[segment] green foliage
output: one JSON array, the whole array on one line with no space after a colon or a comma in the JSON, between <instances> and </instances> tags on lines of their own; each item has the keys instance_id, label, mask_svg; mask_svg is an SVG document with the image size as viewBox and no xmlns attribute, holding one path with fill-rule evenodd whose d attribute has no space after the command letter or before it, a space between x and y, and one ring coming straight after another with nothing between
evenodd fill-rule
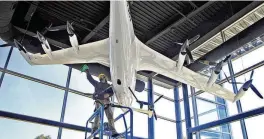
<instances>
[{"instance_id":1,"label":"green foliage","mask_svg":"<svg viewBox=\"0 0 264 139\"><path fill-rule=\"evenodd\" d=\"M49 136L50 135L46 136L42 134L38 136L34 139L51 139L51 137Z\"/></svg>"}]
</instances>

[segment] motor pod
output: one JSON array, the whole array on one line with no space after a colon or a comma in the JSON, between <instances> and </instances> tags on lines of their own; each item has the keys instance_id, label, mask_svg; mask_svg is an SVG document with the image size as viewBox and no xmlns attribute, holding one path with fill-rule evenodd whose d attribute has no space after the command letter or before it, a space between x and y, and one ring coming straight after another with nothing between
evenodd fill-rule
<instances>
[{"instance_id":1,"label":"motor pod","mask_svg":"<svg viewBox=\"0 0 264 139\"><path fill-rule=\"evenodd\" d=\"M31 57L28 53L23 45L15 39L14 38L14 43L15 47L17 47L21 54L26 60L29 64L33 64L31 62Z\"/></svg>"},{"instance_id":2,"label":"motor pod","mask_svg":"<svg viewBox=\"0 0 264 139\"><path fill-rule=\"evenodd\" d=\"M42 47L44 51L48 56L51 60L53 57L51 48L47 40L41 33L37 32L37 37L41 43Z\"/></svg>"},{"instance_id":3,"label":"motor pod","mask_svg":"<svg viewBox=\"0 0 264 139\"><path fill-rule=\"evenodd\" d=\"M187 54L186 50L187 46L188 48L189 42L187 39L183 45L182 45L179 55L178 61L176 65L176 69L178 73L180 70L181 70L185 60Z\"/></svg>"},{"instance_id":4,"label":"motor pod","mask_svg":"<svg viewBox=\"0 0 264 139\"><path fill-rule=\"evenodd\" d=\"M222 61L218 63L217 64L212 72L212 73L207 83L207 87L211 87L216 81L222 69L223 63L225 62Z\"/></svg>"},{"instance_id":5,"label":"motor pod","mask_svg":"<svg viewBox=\"0 0 264 139\"><path fill-rule=\"evenodd\" d=\"M207 83L207 87L211 87L215 82L217 79L219 74L218 74L214 71L212 71L212 73Z\"/></svg>"},{"instance_id":6,"label":"motor pod","mask_svg":"<svg viewBox=\"0 0 264 139\"><path fill-rule=\"evenodd\" d=\"M240 89L239 90L235 97L234 102L238 100L243 96L244 96L245 92L248 90L251 85L253 80L252 79L244 83Z\"/></svg>"},{"instance_id":7,"label":"motor pod","mask_svg":"<svg viewBox=\"0 0 264 139\"><path fill-rule=\"evenodd\" d=\"M74 29L72 25L72 24L67 21L67 25L65 26L67 26L67 30L69 37L69 38L71 45L73 48L76 54L78 54L79 50L79 45L77 37L75 33L74 34Z\"/></svg>"}]
</instances>

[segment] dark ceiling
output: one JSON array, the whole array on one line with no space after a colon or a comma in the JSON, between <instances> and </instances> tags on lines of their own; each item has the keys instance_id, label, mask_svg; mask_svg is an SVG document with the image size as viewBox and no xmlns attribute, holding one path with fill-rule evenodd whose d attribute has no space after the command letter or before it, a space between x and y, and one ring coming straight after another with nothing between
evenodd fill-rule
<instances>
[{"instance_id":1,"label":"dark ceiling","mask_svg":"<svg viewBox=\"0 0 264 139\"><path fill-rule=\"evenodd\" d=\"M143 42L153 49L170 58L172 58L178 54L180 47L173 42L181 42L198 34L202 37L215 28L253 2L247 1L166 1L133 1L135 2L130 2L131 14L136 36ZM33 32L40 31L45 32L45 28L50 26L54 27L59 26L65 27L66 21L73 22L78 38L81 43L91 42L103 39L108 37L109 19L109 1L51 1L47 2L18 2L16 9L11 22L14 26L20 27L28 32ZM63 31L50 31L45 34L46 37L67 45L55 46L51 46L54 51L66 47L70 47L67 33L64 29ZM26 35L25 38L30 40L29 43L31 44L27 49L32 52L43 52L39 42L34 38ZM170 79L158 75L157 78L162 78L162 81ZM150 72L146 72L142 75L148 75ZM34 7L36 7L36 11L34 13ZM29 15L33 15L31 19ZM33 10L33 12L28 12Z\"/></svg>"}]
</instances>

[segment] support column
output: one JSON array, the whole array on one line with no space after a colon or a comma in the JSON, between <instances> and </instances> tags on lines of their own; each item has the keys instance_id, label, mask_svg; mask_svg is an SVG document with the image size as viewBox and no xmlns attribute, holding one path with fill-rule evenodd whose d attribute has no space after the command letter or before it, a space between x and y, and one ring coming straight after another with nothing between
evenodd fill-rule
<instances>
[{"instance_id":1,"label":"support column","mask_svg":"<svg viewBox=\"0 0 264 139\"><path fill-rule=\"evenodd\" d=\"M192 98L193 112L194 122L195 126L199 126L198 111L196 97L194 94L195 94L195 88L190 86L191 94L192 94ZM196 135L196 139L200 139L200 132L196 132L195 137Z\"/></svg>"},{"instance_id":2,"label":"support column","mask_svg":"<svg viewBox=\"0 0 264 139\"><path fill-rule=\"evenodd\" d=\"M181 111L179 99L179 89L180 88L176 87L174 89L174 95L175 111L176 127L177 139L181 139L183 138L182 133L181 117Z\"/></svg>"},{"instance_id":3,"label":"support column","mask_svg":"<svg viewBox=\"0 0 264 139\"><path fill-rule=\"evenodd\" d=\"M241 119L240 122L242 132L243 136L243 139L248 139L248 137L245 123L244 119ZM228 62L228 66L230 74L230 75L232 82L236 82L234 75L234 73L231 59L229 59ZM237 107L238 113L242 113L243 112L242 109L241 103L239 99L236 103ZM234 93L237 94L238 92L237 85L233 83L232 84Z\"/></svg>"},{"instance_id":4,"label":"support column","mask_svg":"<svg viewBox=\"0 0 264 139\"><path fill-rule=\"evenodd\" d=\"M153 96L154 98L153 93L153 89L152 78L149 78L148 81L148 101L149 105L153 105L154 108L153 100ZM153 116L150 118L148 118L148 138L150 139L154 139L154 118Z\"/></svg>"},{"instance_id":5,"label":"support column","mask_svg":"<svg viewBox=\"0 0 264 139\"><path fill-rule=\"evenodd\" d=\"M66 90L65 90L63 102L61 115L60 120L61 123L65 122L64 121L64 117L66 109L67 100L69 88L71 76L72 69L73 68L69 67L67 80L66 83ZM62 132L62 128L60 126L59 129L57 139L61 139Z\"/></svg>"},{"instance_id":6,"label":"support column","mask_svg":"<svg viewBox=\"0 0 264 139\"><path fill-rule=\"evenodd\" d=\"M223 104L221 105L216 105L217 107L218 118L219 120L228 117L228 108L225 100L222 98L215 96L215 101L220 104ZM225 124L227 125L222 125L221 128L222 135L221 138L228 139L232 139L232 134L230 124ZM222 80L221 73L219 76L219 80ZM223 134L225 133L231 133L229 134ZM221 86L223 86L222 84Z\"/></svg>"},{"instance_id":7,"label":"support column","mask_svg":"<svg viewBox=\"0 0 264 139\"><path fill-rule=\"evenodd\" d=\"M191 127L191 122L190 111L189 100L188 93L188 89L186 84L182 84L183 92L184 108L185 112L185 116L186 130L187 139L192 139L193 137L192 138L192 133L188 132L188 129L192 128Z\"/></svg>"},{"instance_id":8,"label":"support column","mask_svg":"<svg viewBox=\"0 0 264 139\"><path fill-rule=\"evenodd\" d=\"M5 72L6 71L11 55L13 50L13 46L11 46L11 47L8 54L4 67L4 70L1 75L0 80L0 88L5 74Z\"/></svg>"}]
</instances>

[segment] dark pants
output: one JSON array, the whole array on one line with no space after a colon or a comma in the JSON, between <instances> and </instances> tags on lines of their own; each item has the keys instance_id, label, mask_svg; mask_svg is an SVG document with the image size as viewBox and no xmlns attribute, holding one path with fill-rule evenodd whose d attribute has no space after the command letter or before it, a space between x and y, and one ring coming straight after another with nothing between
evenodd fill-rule
<instances>
[{"instance_id":1,"label":"dark pants","mask_svg":"<svg viewBox=\"0 0 264 139\"><path fill-rule=\"evenodd\" d=\"M113 133L111 134L116 134L117 132L115 128L114 123L113 113L112 106L109 105L104 111L105 111L106 116L108 120L109 130ZM94 122L92 126L92 132L95 132L99 127L100 117L98 116L96 116ZM99 102L95 102L95 108L98 109L101 105Z\"/></svg>"}]
</instances>

